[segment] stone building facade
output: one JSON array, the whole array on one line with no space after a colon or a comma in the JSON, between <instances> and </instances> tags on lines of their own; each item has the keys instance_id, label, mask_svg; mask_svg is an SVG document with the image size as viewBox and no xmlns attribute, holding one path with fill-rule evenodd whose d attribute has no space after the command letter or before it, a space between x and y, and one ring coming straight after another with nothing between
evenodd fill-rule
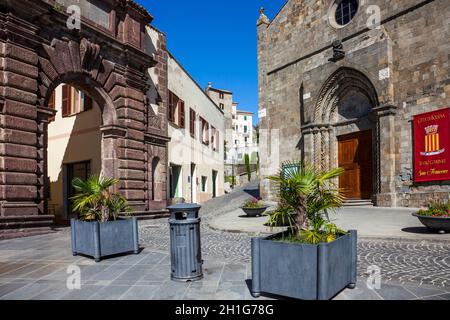
<instances>
[{"instance_id":1,"label":"stone building facade","mask_svg":"<svg viewBox=\"0 0 450 320\"><path fill-rule=\"evenodd\" d=\"M233 111L233 123L232 130L233 134L232 141L232 146L228 158L236 160L233 163L240 164L245 164L245 155L248 154L250 161L250 163L256 165L257 163L258 146L255 137L255 131L253 125L253 117L255 115L251 112L241 110L237 110L234 106Z\"/></svg>"},{"instance_id":2,"label":"stone building facade","mask_svg":"<svg viewBox=\"0 0 450 320\"><path fill-rule=\"evenodd\" d=\"M103 175L121 180L118 189L129 201L136 213L162 210L166 206L165 185L165 168L167 161L167 124L166 115L167 93L167 54L164 35L160 33L155 42L147 41L145 27L152 21L152 16L143 8L131 0L79 1L81 7L90 6L88 11L81 11L81 29L70 28L68 23L74 12L67 13L64 0L1 0L0 5L0 229L6 234L30 227L35 227L34 232L46 231L52 223L54 216L49 214L47 194L49 183L47 178L48 148L48 122L57 112L48 106L53 90L63 83L69 84L91 97L101 109L101 171ZM158 83L154 83L149 79L148 68L156 70ZM155 169L163 179L153 182ZM156 114L149 105L158 105ZM162 192L153 192L157 186Z\"/></svg>"},{"instance_id":3,"label":"stone building facade","mask_svg":"<svg viewBox=\"0 0 450 320\"><path fill-rule=\"evenodd\" d=\"M324 170L346 163L345 150L357 144L362 151L354 150L363 161L353 160L354 168L359 167L359 176L347 176L346 180L360 183L355 198L370 198L377 206L404 206L417 207L425 205L432 199L449 199L450 181L419 183L413 182L413 135L412 120L415 115L450 107L449 53L450 49L450 2L445 0L349 0L289 0L271 22L262 12L257 24L258 42L260 135L261 174L265 177L276 172L280 164L287 160L302 160ZM269 181L263 179L262 192L265 197L274 199L275 191ZM377 24L377 12L381 18Z\"/></svg>"}]
</instances>

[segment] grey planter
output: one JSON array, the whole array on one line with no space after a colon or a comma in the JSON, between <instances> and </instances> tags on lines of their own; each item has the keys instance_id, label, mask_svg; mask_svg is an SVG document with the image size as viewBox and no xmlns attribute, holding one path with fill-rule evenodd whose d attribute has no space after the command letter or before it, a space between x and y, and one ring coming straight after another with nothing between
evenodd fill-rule
<instances>
[{"instance_id":1,"label":"grey planter","mask_svg":"<svg viewBox=\"0 0 450 320\"><path fill-rule=\"evenodd\" d=\"M255 208L251 208L241 207L241 209L245 212L248 217L254 217L261 216L268 208L269 207Z\"/></svg>"},{"instance_id":2,"label":"grey planter","mask_svg":"<svg viewBox=\"0 0 450 320\"><path fill-rule=\"evenodd\" d=\"M422 216L416 213L413 213L413 216L417 217L423 225L427 227L431 232L437 232L441 234L446 234L444 233L450 232L450 218L444 217L436 217Z\"/></svg>"},{"instance_id":3,"label":"grey planter","mask_svg":"<svg viewBox=\"0 0 450 320\"><path fill-rule=\"evenodd\" d=\"M81 254L93 257L97 263L104 257L131 252L139 254L138 220L134 217L127 219L122 219L105 223L93 222L86 222L73 219L71 221L72 251L73 255Z\"/></svg>"},{"instance_id":4,"label":"grey planter","mask_svg":"<svg viewBox=\"0 0 450 320\"><path fill-rule=\"evenodd\" d=\"M357 280L357 232L352 230L349 234L341 237L332 243L315 245L291 244L270 240L274 237L252 239L252 295L257 298L263 293L267 293L299 299L308 300L329 300L345 288L354 288Z\"/></svg>"}]
</instances>

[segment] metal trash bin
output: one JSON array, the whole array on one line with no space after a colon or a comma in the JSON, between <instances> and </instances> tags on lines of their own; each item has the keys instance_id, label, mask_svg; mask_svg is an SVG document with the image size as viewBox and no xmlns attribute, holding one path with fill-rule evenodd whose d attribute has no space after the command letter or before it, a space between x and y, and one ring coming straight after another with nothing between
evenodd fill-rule
<instances>
[{"instance_id":1,"label":"metal trash bin","mask_svg":"<svg viewBox=\"0 0 450 320\"><path fill-rule=\"evenodd\" d=\"M183 282L199 280L203 278L202 265L200 234L200 224L199 211L201 206L194 204L177 204L167 208L172 216L169 221L170 227L171 270L171 279L177 281L183 281Z\"/></svg>"}]
</instances>

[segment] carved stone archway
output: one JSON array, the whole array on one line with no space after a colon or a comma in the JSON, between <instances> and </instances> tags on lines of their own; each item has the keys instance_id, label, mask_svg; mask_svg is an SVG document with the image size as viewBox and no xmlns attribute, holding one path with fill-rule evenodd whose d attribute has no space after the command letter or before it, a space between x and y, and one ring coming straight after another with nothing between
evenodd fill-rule
<instances>
[{"instance_id":1,"label":"carved stone archway","mask_svg":"<svg viewBox=\"0 0 450 320\"><path fill-rule=\"evenodd\" d=\"M66 24L69 14L59 8L54 0L6 0L0 7L0 75L4 81L0 83L1 98L0 111L1 122L0 135L0 229L18 229L30 226L48 227L54 218L48 215L46 201L47 133L48 121L55 113L46 106L52 92L60 83L68 83L88 93L102 109L102 171L105 176L115 177L120 180L120 190L135 211L144 212L153 209L165 209L165 202L153 205L148 192L149 187L148 174L155 149L165 164L168 137L166 121L167 93L167 52L163 34L158 41L158 45L154 48L146 43L146 28L153 17L142 7L131 1L114 0L102 1L101 9L110 22L109 28L97 24L88 17L82 16L81 30L71 30ZM156 67L160 76L158 83L149 82L148 68ZM150 100L147 94L150 88L157 93L157 101ZM159 105L158 115L153 113L149 104ZM98 0L92 0L90 5L94 5Z\"/></svg>"},{"instance_id":2,"label":"carved stone archway","mask_svg":"<svg viewBox=\"0 0 450 320\"><path fill-rule=\"evenodd\" d=\"M396 162L381 165L380 158L391 158L395 151L394 146L394 119L396 107L389 105L380 106L377 90L369 77L362 72L352 68L342 67L337 70L326 80L318 94L314 107L313 122L302 126L302 132L304 140L304 148L305 160L318 168L326 170L338 166L338 127L343 126L351 126L358 127L358 123L363 120L371 123L370 127L373 131L374 161L375 183L374 188L376 195L375 200L382 194L394 195L394 179L393 174ZM347 98L350 91L365 97L370 105L370 109L367 114L343 120L339 116L339 105Z\"/></svg>"},{"instance_id":3,"label":"carved stone archway","mask_svg":"<svg viewBox=\"0 0 450 320\"><path fill-rule=\"evenodd\" d=\"M43 44L44 51L39 58L39 79L42 108L46 108L51 95L57 86L64 83L76 87L91 96L100 107L102 116L102 125L100 129L102 133L101 154L101 175L112 178L121 179L118 174L119 162L117 151L119 147L119 139L124 138L127 132L126 127L120 125L114 103L105 88L106 81L111 75L115 64L105 59L100 55L100 46L84 38L79 43L75 41L54 39L50 46ZM47 141L44 137L44 154L47 154ZM43 118L46 135L48 129L47 121ZM47 171L46 157L44 157L44 167ZM49 187L45 184L44 189Z\"/></svg>"}]
</instances>

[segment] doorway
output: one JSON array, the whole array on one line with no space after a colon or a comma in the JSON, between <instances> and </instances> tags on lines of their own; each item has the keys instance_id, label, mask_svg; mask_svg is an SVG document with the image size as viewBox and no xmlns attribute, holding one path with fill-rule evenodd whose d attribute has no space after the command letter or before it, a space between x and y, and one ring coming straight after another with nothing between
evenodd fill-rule
<instances>
[{"instance_id":1,"label":"doorway","mask_svg":"<svg viewBox=\"0 0 450 320\"><path fill-rule=\"evenodd\" d=\"M66 220L73 218L78 218L78 213L73 210L73 202L71 198L76 195L76 191L72 184L73 181L76 177L85 181L91 176L91 161L85 161L76 163L64 164L64 187L65 191L64 200L64 215Z\"/></svg>"},{"instance_id":2,"label":"doorway","mask_svg":"<svg viewBox=\"0 0 450 320\"><path fill-rule=\"evenodd\" d=\"M338 137L339 149L339 167L343 168L345 171L339 179L339 186L343 191L344 195L349 199L353 199L362 200L371 199L373 195L373 155L372 151L373 147L372 138L372 131L369 130Z\"/></svg>"},{"instance_id":3,"label":"doorway","mask_svg":"<svg viewBox=\"0 0 450 320\"><path fill-rule=\"evenodd\" d=\"M182 192L181 177L182 167L177 165L171 165L170 168L170 197L173 199L178 198L182 198Z\"/></svg>"},{"instance_id":4,"label":"doorway","mask_svg":"<svg viewBox=\"0 0 450 320\"><path fill-rule=\"evenodd\" d=\"M190 177L191 187L191 203L196 203L197 201L197 182L196 169L196 165L193 163L191 163L191 173Z\"/></svg>"},{"instance_id":5,"label":"doorway","mask_svg":"<svg viewBox=\"0 0 450 320\"><path fill-rule=\"evenodd\" d=\"M214 170L212 172L212 198L216 198L217 196L217 182L218 172Z\"/></svg>"}]
</instances>

